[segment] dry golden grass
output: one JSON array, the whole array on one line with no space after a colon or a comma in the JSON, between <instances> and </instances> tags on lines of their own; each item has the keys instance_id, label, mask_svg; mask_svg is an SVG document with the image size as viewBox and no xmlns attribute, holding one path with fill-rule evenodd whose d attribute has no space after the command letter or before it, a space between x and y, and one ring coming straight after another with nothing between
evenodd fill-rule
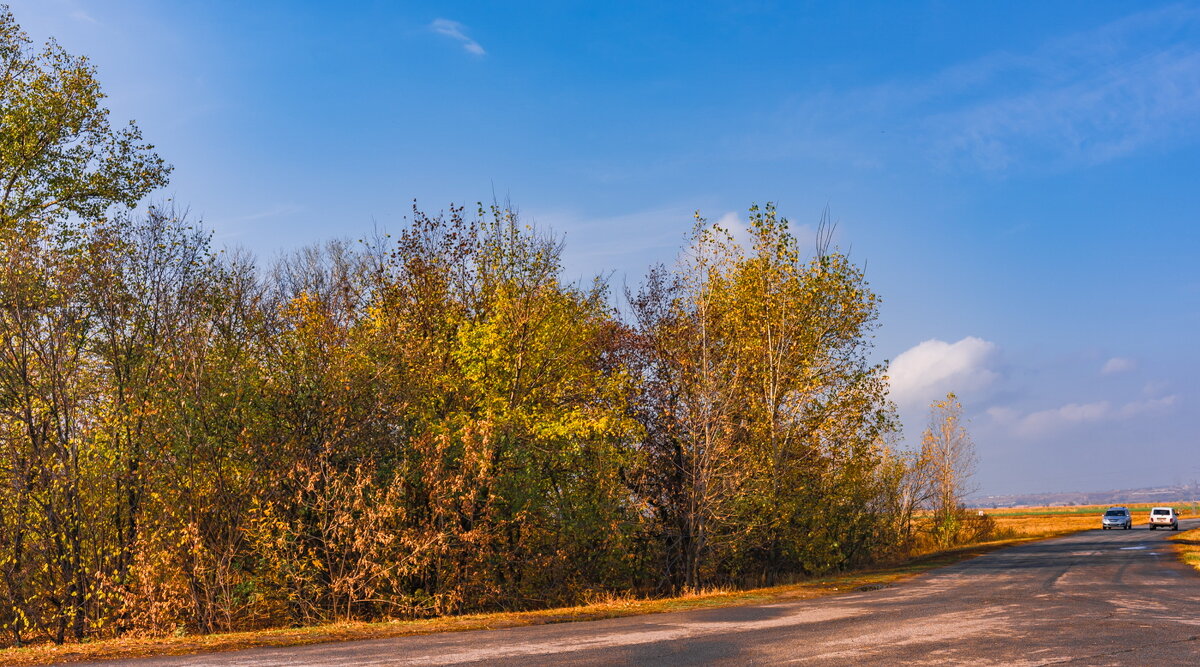
<instances>
[{"instance_id":1,"label":"dry golden grass","mask_svg":"<svg viewBox=\"0 0 1200 667\"><path fill-rule=\"evenodd\" d=\"M1039 537L1046 537L1085 530L1101 528L1101 516L1109 506L1105 505L1041 508L1018 508L994 510L985 510L996 521L999 533L1003 535ZM1199 509L1189 503L1130 504L1134 527L1147 525L1149 520L1149 510L1153 507L1162 505L1175 507L1181 518L1196 517Z\"/></svg>"},{"instance_id":2,"label":"dry golden grass","mask_svg":"<svg viewBox=\"0 0 1200 667\"><path fill-rule=\"evenodd\" d=\"M1192 529L1178 533L1170 538L1173 547L1183 562L1200 571L1200 529Z\"/></svg>"},{"instance_id":3,"label":"dry golden grass","mask_svg":"<svg viewBox=\"0 0 1200 667\"><path fill-rule=\"evenodd\" d=\"M1076 514L1004 516L994 516L1000 534L1029 537L1046 537L1100 528L1103 509L1089 515L1082 513ZM1148 522L1148 512L1134 510L1132 513L1134 526Z\"/></svg>"},{"instance_id":4,"label":"dry golden grass","mask_svg":"<svg viewBox=\"0 0 1200 667\"><path fill-rule=\"evenodd\" d=\"M1033 508L989 511L997 523L1000 539L921 556L896 565L769 588L737 591L717 590L663 599L610 598L584 606L525 612L480 614L428 619L370 623L356 622L336 623L306 627L208 635L142 639L124 638L58 646L47 644L21 648L0 649L0 664L17 666L93 660L215 652L257 647L279 647L358 639L384 638L441 632L491 629L609 618L664 612L747 605L814 598L888 585L937 567L956 563L1000 547L1099 527L1104 507L1094 508ZM1192 550L1191 562L1200 568L1200 541L1177 540L1177 544ZM1135 522L1146 523L1148 514L1146 509L1134 513Z\"/></svg>"}]
</instances>

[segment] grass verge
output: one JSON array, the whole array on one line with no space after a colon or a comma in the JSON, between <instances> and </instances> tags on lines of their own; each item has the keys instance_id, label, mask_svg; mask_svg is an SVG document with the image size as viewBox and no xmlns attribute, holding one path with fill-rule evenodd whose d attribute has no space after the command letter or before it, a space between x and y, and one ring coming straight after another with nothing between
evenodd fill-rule
<instances>
[{"instance_id":1,"label":"grass verge","mask_svg":"<svg viewBox=\"0 0 1200 667\"><path fill-rule=\"evenodd\" d=\"M481 614L402 621L336 623L304 627L163 638L119 638L64 645L42 644L28 647L0 649L0 664L19 666L97 660L206 653L260 647L280 647L349 640L386 638L441 632L492 629L611 618L656 613L757 604L815 598L889 585L938 567L950 565L1005 546L1098 528L1101 510L1089 508L1062 513L1061 508L1023 509L1018 513L991 513L1002 539L923 555L895 565L815 579L777 587L747 590L717 591L657 599L622 598L574 607L535 611ZM1185 561L1200 569L1200 539L1186 539L1187 531L1173 538ZM1134 524L1147 522L1148 512L1134 511Z\"/></svg>"},{"instance_id":2,"label":"grass verge","mask_svg":"<svg viewBox=\"0 0 1200 667\"><path fill-rule=\"evenodd\" d=\"M1182 532L1169 538L1172 546L1182 561L1200 572L1200 528L1194 528Z\"/></svg>"},{"instance_id":3,"label":"grass verge","mask_svg":"<svg viewBox=\"0 0 1200 667\"><path fill-rule=\"evenodd\" d=\"M1060 527L1059 531L1043 534L1026 534L926 555L892 566L814 579L794 584L751 590L717 591L657 599L616 599L582 606L535 611L467 615L420 620L334 623L307 627L165 638L122 638L63 645L45 644L19 648L0 649L0 664L18 666L111 659L193 654L261 647L279 647L361 639L375 639L442 632L492 629L611 618L647 614L809 599L886 586L915 576L928 570L956 563L1002 547L1080 530ZM1095 528L1094 519L1088 527Z\"/></svg>"}]
</instances>

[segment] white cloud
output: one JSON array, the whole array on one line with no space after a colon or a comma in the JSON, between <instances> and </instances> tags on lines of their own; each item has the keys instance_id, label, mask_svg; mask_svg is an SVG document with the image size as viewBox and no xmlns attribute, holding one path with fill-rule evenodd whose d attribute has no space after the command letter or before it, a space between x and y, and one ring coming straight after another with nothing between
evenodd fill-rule
<instances>
[{"instance_id":1,"label":"white cloud","mask_svg":"<svg viewBox=\"0 0 1200 667\"><path fill-rule=\"evenodd\" d=\"M1113 357L1104 364L1101 370L1101 374L1106 375L1118 374L1131 371L1136 369L1137 365L1135 361L1131 359L1118 357Z\"/></svg>"},{"instance_id":2,"label":"white cloud","mask_svg":"<svg viewBox=\"0 0 1200 667\"><path fill-rule=\"evenodd\" d=\"M1162 397L1129 402L1117 407L1108 401L1100 401L1088 403L1071 403L1055 408L1036 411L1024 415L1013 409L1005 407L991 407L986 412L997 423L1010 429L1013 434L1025 438L1038 438L1061 432L1080 425L1123 421L1141 417L1168 414L1178 401L1178 396L1170 395Z\"/></svg>"},{"instance_id":3,"label":"white cloud","mask_svg":"<svg viewBox=\"0 0 1200 667\"><path fill-rule=\"evenodd\" d=\"M479 56L486 55L486 51L478 42L466 35L466 27L461 23L452 20L441 18L433 20L429 27L434 32L460 42L466 52Z\"/></svg>"},{"instance_id":4,"label":"white cloud","mask_svg":"<svg viewBox=\"0 0 1200 667\"><path fill-rule=\"evenodd\" d=\"M1036 437L1054 432L1068 425L1101 421L1109 417L1112 409L1110 403L1105 401L1082 404L1072 403L1057 408L1033 412L1016 422L1014 430L1017 434L1026 437Z\"/></svg>"},{"instance_id":5,"label":"white cloud","mask_svg":"<svg viewBox=\"0 0 1200 667\"><path fill-rule=\"evenodd\" d=\"M750 248L752 244L749 230L748 223L740 219L738 213L733 211L725 213L712 224L727 231L736 243L744 249Z\"/></svg>"},{"instance_id":6,"label":"white cloud","mask_svg":"<svg viewBox=\"0 0 1200 667\"><path fill-rule=\"evenodd\" d=\"M1122 406L1118 414L1119 418L1131 418L1146 415L1155 415L1167 413L1174 407L1178 400L1178 395L1169 395L1158 398L1154 398L1130 402Z\"/></svg>"},{"instance_id":7,"label":"white cloud","mask_svg":"<svg viewBox=\"0 0 1200 667\"><path fill-rule=\"evenodd\" d=\"M999 377L999 373L989 367L994 363L998 347L993 343L971 335L953 343L933 339L922 342L897 356L889 367L890 396L902 409L922 406L950 391L963 392L982 389L994 383Z\"/></svg>"},{"instance_id":8,"label":"white cloud","mask_svg":"<svg viewBox=\"0 0 1200 667\"><path fill-rule=\"evenodd\" d=\"M1145 383L1141 391L1142 395L1150 397L1165 395L1170 387L1170 383L1160 380L1152 380Z\"/></svg>"}]
</instances>

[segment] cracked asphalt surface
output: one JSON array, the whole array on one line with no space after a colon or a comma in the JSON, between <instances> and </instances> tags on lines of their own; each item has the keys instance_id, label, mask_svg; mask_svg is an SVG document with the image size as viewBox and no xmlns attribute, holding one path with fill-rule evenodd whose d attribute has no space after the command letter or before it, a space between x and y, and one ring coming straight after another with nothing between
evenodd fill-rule
<instances>
[{"instance_id":1,"label":"cracked asphalt surface","mask_svg":"<svg viewBox=\"0 0 1200 667\"><path fill-rule=\"evenodd\" d=\"M488 631L478 631L102 663L135 667L194 665L262 667L285 665L580 665L611 664L661 665L801 663L815 665L901 664L910 665L1196 665L1200 664L1200 574L1179 562L1165 540L1173 531L1150 531L1143 524L1134 530L1093 531L1002 549L887 588L813 600ZM1181 521L1181 529L1200 526L1200 520Z\"/></svg>"}]
</instances>

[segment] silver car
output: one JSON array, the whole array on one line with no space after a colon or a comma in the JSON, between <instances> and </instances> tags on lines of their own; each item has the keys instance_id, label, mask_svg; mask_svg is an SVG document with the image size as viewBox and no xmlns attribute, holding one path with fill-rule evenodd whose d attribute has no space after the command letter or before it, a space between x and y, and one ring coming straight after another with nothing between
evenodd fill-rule
<instances>
[{"instance_id":1,"label":"silver car","mask_svg":"<svg viewBox=\"0 0 1200 667\"><path fill-rule=\"evenodd\" d=\"M1114 529L1118 528L1127 529L1132 529L1132 517L1130 511L1124 507L1112 507L1106 511L1102 519L1102 529Z\"/></svg>"}]
</instances>

